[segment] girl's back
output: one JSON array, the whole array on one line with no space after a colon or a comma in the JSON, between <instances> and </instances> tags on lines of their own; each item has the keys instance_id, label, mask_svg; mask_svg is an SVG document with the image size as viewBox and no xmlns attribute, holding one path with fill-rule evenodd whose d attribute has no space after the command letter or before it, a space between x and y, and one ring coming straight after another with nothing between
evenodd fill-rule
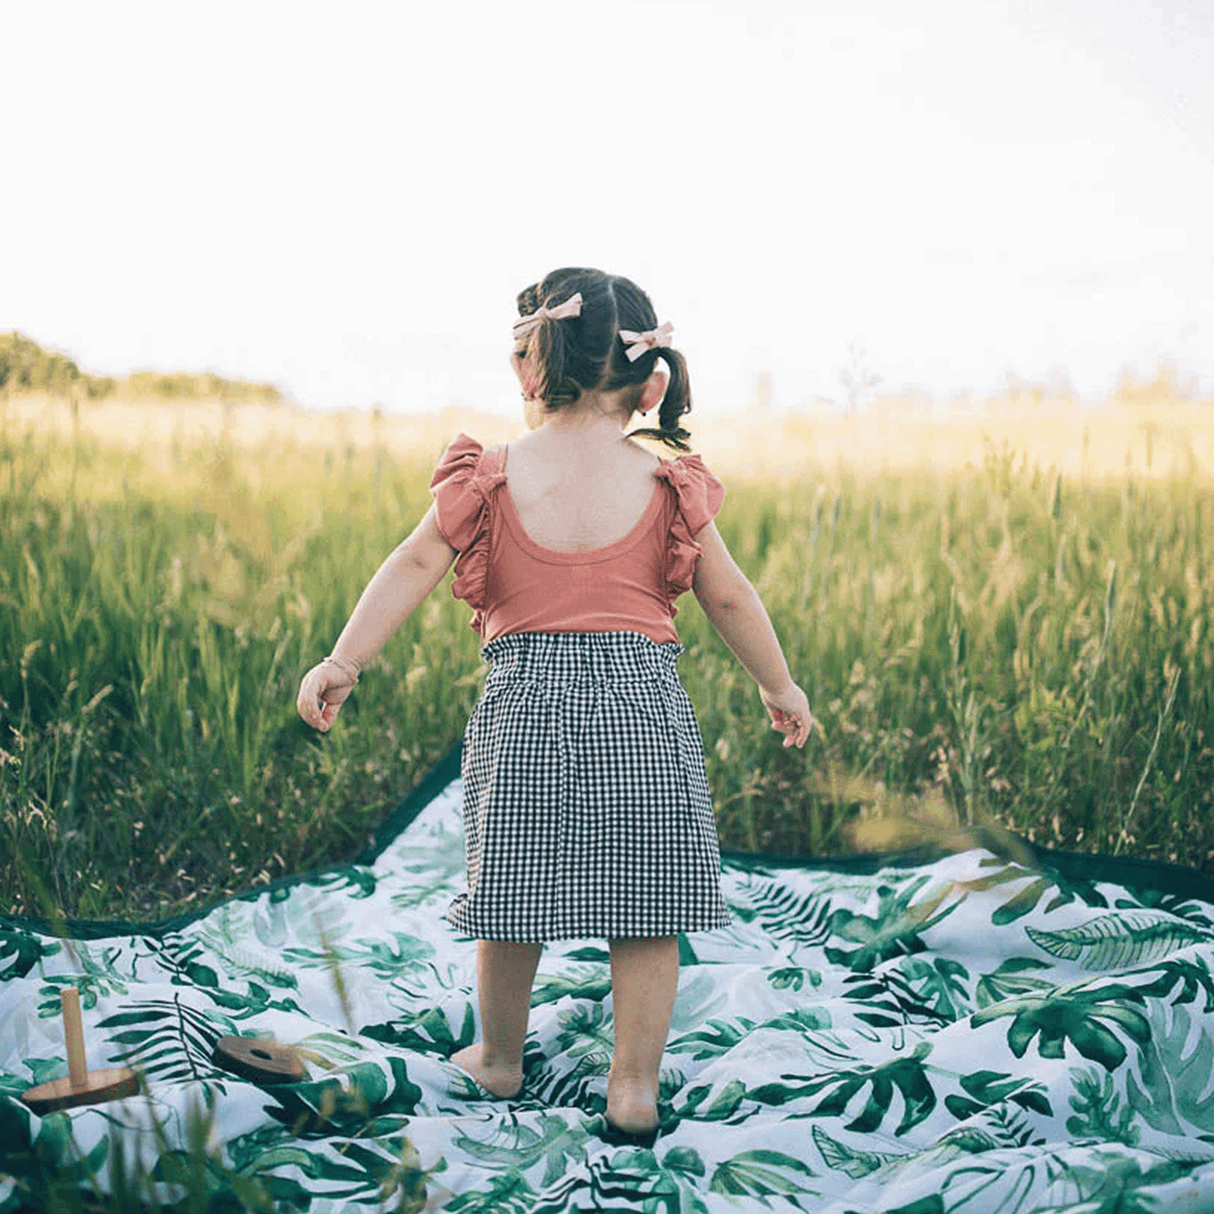
<instances>
[{"instance_id":1,"label":"girl's back","mask_svg":"<svg viewBox=\"0 0 1214 1214\"><path fill-rule=\"evenodd\" d=\"M607 1084L606 1119L614 1132L652 1137L656 1133L659 1068L678 985L678 933L726 927L731 919L720 890L718 842L695 713L678 679L674 597L693 588L709 619L752 676L786 744L803 745L811 719L804 693L794 684L762 604L729 555L711 523L725 491L695 455L660 461L622 431L635 415L658 409L658 427L635 432L688 452L681 416L691 407L686 367L643 291L624 278L571 267L520 292L513 359L533 432L491 453L466 434L452 442L431 479L436 503L370 582L330 657L305 676L298 702L303 717L325 730L365 664L459 558L451 591L474 607L473 627L484 635L485 688L465 732L462 766L469 891L456 897L446 915L454 928L478 938L478 980L483 1039L451 1057L495 1096L519 1092L531 989L544 940L605 936L610 943L615 1043Z\"/></svg>"},{"instance_id":2,"label":"girl's back","mask_svg":"<svg viewBox=\"0 0 1214 1214\"><path fill-rule=\"evenodd\" d=\"M508 445L505 470L510 501L527 535L539 546L561 552L583 552L606 547L627 536L644 516L653 494L660 489L653 475L659 464L658 458L633 441L621 438L619 427L608 423L586 431L566 432L550 425L526 435Z\"/></svg>"}]
</instances>

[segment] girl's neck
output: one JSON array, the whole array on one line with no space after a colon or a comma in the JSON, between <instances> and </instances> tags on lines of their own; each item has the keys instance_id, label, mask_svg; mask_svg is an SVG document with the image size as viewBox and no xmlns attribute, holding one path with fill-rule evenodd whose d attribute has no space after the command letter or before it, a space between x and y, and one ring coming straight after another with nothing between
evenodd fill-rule
<instances>
[{"instance_id":1,"label":"girl's neck","mask_svg":"<svg viewBox=\"0 0 1214 1214\"><path fill-rule=\"evenodd\" d=\"M543 415L539 429L552 435L566 437L582 442L616 442L622 438L629 419L619 407L618 401L595 393L587 393L575 403Z\"/></svg>"}]
</instances>

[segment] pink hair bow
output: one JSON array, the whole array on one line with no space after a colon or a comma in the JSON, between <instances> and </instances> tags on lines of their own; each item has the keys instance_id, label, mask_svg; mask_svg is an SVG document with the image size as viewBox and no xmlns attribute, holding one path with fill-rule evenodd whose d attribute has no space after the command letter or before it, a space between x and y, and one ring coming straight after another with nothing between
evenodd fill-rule
<instances>
[{"instance_id":1,"label":"pink hair bow","mask_svg":"<svg viewBox=\"0 0 1214 1214\"><path fill-rule=\"evenodd\" d=\"M541 306L538 310L516 321L513 326L513 335L516 340L525 336L538 326L545 319L552 319L556 320L580 316L582 301L582 297L579 291L562 303L549 308Z\"/></svg>"},{"instance_id":2,"label":"pink hair bow","mask_svg":"<svg viewBox=\"0 0 1214 1214\"><path fill-rule=\"evenodd\" d=\"M673 331L673 325L668 321L655 329L641 333L624 330L619 330L619 335L626 345L626 355L630 361L635 362L642 354L651 349L670 346L670 341Z\"/></svg>"}]
</instances>

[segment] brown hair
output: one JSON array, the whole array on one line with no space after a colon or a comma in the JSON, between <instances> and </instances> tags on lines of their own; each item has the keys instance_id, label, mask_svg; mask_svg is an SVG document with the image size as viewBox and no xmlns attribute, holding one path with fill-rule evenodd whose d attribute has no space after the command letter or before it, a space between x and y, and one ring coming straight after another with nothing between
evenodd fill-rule
<instances>
[{"instance_id":1,"label":"brown hair","mask_svg":"<svg viewBox=\"0 0 1214 1214\"><path fill-rule=\"evenodd\" d=\"M659 409L659 427L632 431L635 436L657 439L680 451L688 451L690 433L680 425L680 418L692 408L687 368L682 354L669 348L648 349L633 362L628 359L619 333L621 329L642 332L657 328L657 318L648 295L628 279L587 268L559 268L517 294L519 316L529 316L541 307L554 307L580 292L582 299L580 316L557 320L546 318L516 343L515 354L527 361L533 374L533 393L547 408L558 409L575 403L585 390L614 391L634 385L636 392L624 398L635 411L644 385L659 359L669 367L670 379Z\"/></svg>"}]
</instances>

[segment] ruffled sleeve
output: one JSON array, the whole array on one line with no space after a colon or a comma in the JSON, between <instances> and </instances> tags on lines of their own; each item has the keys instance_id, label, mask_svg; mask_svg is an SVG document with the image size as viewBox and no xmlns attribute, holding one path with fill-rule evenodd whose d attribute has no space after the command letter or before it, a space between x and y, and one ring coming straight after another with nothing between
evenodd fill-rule
<instances>
[{"instance_id":1,"label":"ruffled sleeve","mask_svg":"<svg viewBox=\"0 0 1214 1214\"><path fill-rule=\"evenodd\" d=\"M695 538L713 519L721 507L725 494L724 486L707 468L699 455L685 455L669 461L663 460L655 475L669 483L676 499L676 506L667 542L665 578L671 600L690 589L694 578L696 563L704 550Z\"/></svg>"},{"instance_id":2,"label":"ruffled sleeve","mask_svg":"<svg viewBox=\"0 0 1214 1214\"><path fill-rule=\"evenodd\" d=\"M485 599L489 562L490 495L506 479L503 472L490 472L485 465L494 461L487 460L482 445L462 432L445 451L431 479L430 489L435 501L437 526L445 541L459 553L452 593L454 597L466 601L476 612L471 626L478 629Z\"/></svg>"}]
</instances>

